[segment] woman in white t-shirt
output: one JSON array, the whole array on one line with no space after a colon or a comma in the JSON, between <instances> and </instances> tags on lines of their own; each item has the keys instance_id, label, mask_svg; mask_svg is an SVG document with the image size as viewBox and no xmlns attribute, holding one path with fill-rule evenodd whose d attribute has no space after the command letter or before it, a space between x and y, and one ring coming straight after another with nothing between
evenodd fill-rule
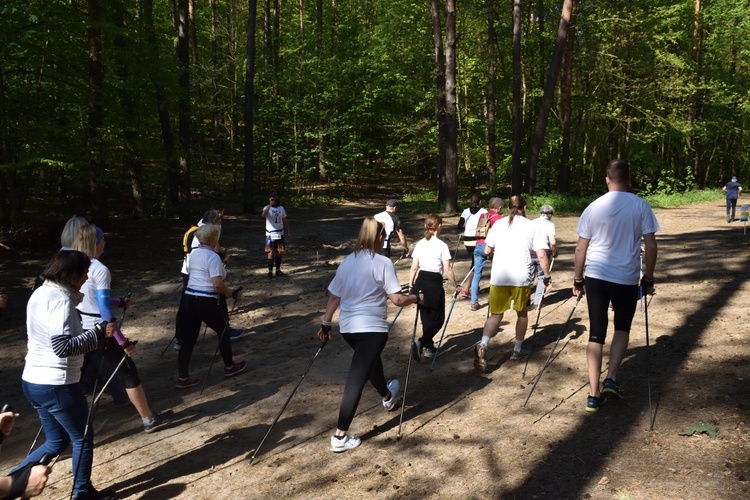
<instances>
[{"instance_id":1,"label":"woman in white t-shirt","mask_svg":"<svg viewBox=\"0 0 750 500\"><path fill-rule=\"evenodd\" d=\"M447 277L458 294L462 287L457 284L453 271L450 265L451 255L448 246L438 237L442 229L442 219L434 214L430 214L425 221L425 237L417 243L412 253L413 262L411 268L409 281L412 285L412 290L417 290L425 295L424 304L419 308L422 325L422 336L412 345L412 355L416 361L421 361L422 357L428 358L434 356L434 337L443 325L445 318L445 292L443 286L443 275Z\"/></svg>"},{"instance_id":2,"label":"woman in white t-shirt","mask_svg":"<svg viewBox=\"0 0 750 500\"><path fill-rule=\"evenodd\" d=\"M335 311L339 308L339 328L343 338L354 351L340 407L337 428L331 439L331 451L342 452L359 446L361 440L348 434L349 427L356 411L364 386L368 380L381 396L384 408L389 411L395 408L399 382L395 379L386 384L381 355L388 339L387 308L387 298L398 307L419 302L424 297L416 295L403 296L392 260L379 254L386 236L385 227L372 217L367 217L362 224L353 252L343 260L328 288L329 296L321 326L318 335L322 342L331 338L331 322Z\"/></svg>"},{"instance_id":3,"label":"woman in white t-shirt","mask_svg":"<svg viewBox=\"0 0 750 500\"><path fill-rule=\"evenodd\" d=\"M189 377L189 365L194 347L199 335L201 323L204 323L218 334L219 349L224 365L224 375L229 378L245 371L246 361L234 362L229 334L229 320L226 308L222 307L220 296L232 297L237 301L241 296L241 287L233 291L225 283L226 270L220 256L216 252L222 227L214 224L205 224L195 231L195 236L201 244L192 251L188 269L189 279L185 292L182 296L176 320L177 335L182 341L178 356L178 377L175 384L176 389L185 389L199 384L200 380Z\"/></svg>"},{"instance_id":4,"label":"woman in white t-shirt","mask_svg":"<svg viewBox=\"0 0 750 500\"><path fill-rule=\"evenodd\" d=\"M72 243L72 249L85 253L91 260L88 272L88 278L82 287L83 301L76 307L80 312L84 329L89 329L102 320L110 322L116 321L116 317L111 308L116 307L128 308L131 299L125 297L117 298L110 298L111 276L109 269L97 259L103 254L106 243L103 232L98 226L86 225L79 229ZM129 399L140 415L145 433L153 432L168 422L173 416L173 410L158 413L151 410L134 360L130 357L135 353L136 344L125 337L118 327L115 331L112 339L100 344L97 349L89 354L91 362L97 370L101 378L107 380L115 373L124 386ZM128 359L120 364L125 355Z\"/></svg>"}]
</instances>

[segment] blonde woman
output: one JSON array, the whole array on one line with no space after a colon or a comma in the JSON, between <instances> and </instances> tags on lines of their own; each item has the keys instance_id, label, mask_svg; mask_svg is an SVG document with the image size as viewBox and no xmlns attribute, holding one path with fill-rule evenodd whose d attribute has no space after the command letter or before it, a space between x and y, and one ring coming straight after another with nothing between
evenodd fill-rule
<instances>
[{"instance_id":1,"label":"blonde woman","mask_svg":"<svg viewBox=\"0 0 750 500\"><path fill-rule=\"evenodd\" d=\"M354 416L365 384L369 380L381 397L384 408L389 411L394 409L399 388L398 380L386 381L380 356L388 340L387 299L397 306L401 307L419 302L424 297L415 295L403 296L395 271L395 267L389 258L379 254L387 235L384 225L378 222L372 217L367 217L362 224L353 252L343 260L328 288L329 296L321 326L318 335L321 341L331 338L331 321L336 310L340 308L339 327L342 337L354 351L340 407L337 428L331 439L331 450L338 453L358 447L362 440L347 434Z\"/></svg>"},{"instance_id":2,"label":"blonde woman","mask_svg":"<svg viewBox=\"0 0 750 500\"><path fill-rule=\"evenodd\" d=\"M413 261L410 272L410 282L413 290L424 293L424 303L420 308L420 317L422 324L422 336L412 344L412 355L416 361L421 361L421 357L430 358L434 355L434 337L442 326L445 320L445 292L443 288L443 275L448 278L456 292L460 292L461 286L457 284L454 273L449 263L451 259L450 248L439 238L442 228L442 219L434 214L430 214L425 221L425 237L417 243L412 253Z\"/></svg>"}]
</instances>

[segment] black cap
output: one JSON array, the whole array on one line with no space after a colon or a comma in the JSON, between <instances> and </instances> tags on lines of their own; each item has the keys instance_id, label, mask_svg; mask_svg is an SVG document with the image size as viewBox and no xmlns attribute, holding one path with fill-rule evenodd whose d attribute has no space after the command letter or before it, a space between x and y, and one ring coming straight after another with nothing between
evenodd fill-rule
<instances>
[{"instance_id":1,"label":"black cap","mask_svg":"<svg viewBox=\"0 0 750 500\"><path fill-rule=\"evenodd\" d=\"M394 199L390 199L386 202L386 206L391 207L397 207L398 205L398 204L397 200Z\"/></svg>"}]
</instances>

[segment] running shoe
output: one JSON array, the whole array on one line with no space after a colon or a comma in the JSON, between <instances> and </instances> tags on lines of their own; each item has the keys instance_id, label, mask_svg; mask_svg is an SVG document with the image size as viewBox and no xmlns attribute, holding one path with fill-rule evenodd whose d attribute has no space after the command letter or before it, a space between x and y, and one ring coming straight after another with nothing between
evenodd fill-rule
<instances>
[{"instance_id":1,"label":"running shoe","mask_svg":"<svg viewBox=\"0 0 750 500\"><path fill-rule=\"evenodd\" d=\"M331 445L330 450L336 453L340 453L355 448L361 444L361 440L357 438L350 435L346 435L340 438L335 436L331 436Z\"/></svg>"},{"instance_id":2,"label":"running shoe","mask_svg":"<svg viewBox=\"0 0 750 500\"><path fill-rule=\"evenodd\" d=\"M601 392L618 397L618 398L622 399L624 398L624 394L617 383L611 378L606 378L603 383L603 388Z\"/></svg>"},{"instance_id":3,"label":"running shoe","mask_svg":"<svg viewBox=\"0 0 750 500\"><path fill-rule=\"evenodd\" d=\"M244 361L239 362L235 362L231 367L225 367L224 372L225 377L232 377L241 373L246 370L246 361L242 360Z\"/></svg>"},{"instance_id":4,"label":"running shoe","mask_svg":"<svg viewBox=\"0 0 750 500\"><path fill-rule=\"evenodd\" d=\"M196 385L200 384L200 380L191 378L178 378L175 383L175 388L180 389L184 389L196 386Z\"/></svg>"},{"instance_id":5,"label":"running shoe","mask_svg":"<svg viewBox=\"0 0 750 500\"><path fill-rule=\"evenodd\" d=\"M230 328L229 331L229 336L230 340L234 340L238 339L244 335L245 331L243 328Z\"/></svg>"},{"instance_id":6,"label":"running shoe","mask_svg":"<svg viewBox=\"0 0 750 500\"><path fill-rule=\"evenodd\" d=\"M475 367L478 371L484 373L487 369L486 356L487 348L481 343L476 346L475 351L475 358L474 363Z\"/></svg>"},{"instance_id":7,"label":"running shoe","mask_svg":"<svg viewBox=\"0 0 750 500\"><path fill-rule=\"evenodd\" d=\"M147 434L157 430L172 420L174 416L173 410L167 410L161 413L153 412L153 419L152 423L148 424L144 424L144 430Z\"/></svg>"},{"instance_id":8,"label":"running shoe","mask_svg":"<svg viewBox=\"0 0 750 500\"><path fill-rule=\"evenodd\" d=\"M386 401L382 401L383 406L387 411L391 411L395 408L396 398L400 388L399 380L394 379L389 382L387 387L391 395L390 399Z\"/></svg>"},{"instance_id":9,"label":"running shoe","mask_svg":"<svg viewBox=\"0 0 750 500\"><path fill-rule=\"evenodd\" d=\"M602 405L606 403L607 400L606 395L598 398L594 396L588 396L586 410L588 412L593 413L597 412Z\"/></svg>"}]
</instances>

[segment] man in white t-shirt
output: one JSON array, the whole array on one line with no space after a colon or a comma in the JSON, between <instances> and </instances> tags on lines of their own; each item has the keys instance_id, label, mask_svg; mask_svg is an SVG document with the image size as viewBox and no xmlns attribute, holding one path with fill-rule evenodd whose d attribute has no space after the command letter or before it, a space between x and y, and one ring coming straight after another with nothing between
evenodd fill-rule
<instances>
[{"instance_id":1,"label":"man in white t-shirt","mask_svg":"<svg viewBox=\"0 0 750 500\"><path fill-rule=\"evenodd\" d=\"M281 205L279 196L276 192L272 192L269 197L269 204L264 207L262 211L262 217L265 218L265 251L267 255L267 277L269 280L274 278L273 270L275 264L276 270L276 277L282 277L287 275L281 271L282 254L285 250L285 238L291 239L291 234L287 218L287 214L283 206Z\"/></svg>"},{"instance_id":2,"label":"man in white t-shirt","mask_svg":"<svg viewBox=\"0 0 750 500\"><path fill-rule=\"evenodd\" d=\"M554 224L551 220L554 212L553 207L545 203L540 209L540 217L532 221L534 227L538 234L537 236L543 243L545 252L551 264L551 259L557 257L556 229ZM542 277L542 270L540 265L538 259L533 259L537 277L537 285L534 297L534 307L538 309L542 301L544 286Z\"/></svg>"},{"instance_id":3,"label":"man in white t-shirt","mask_svg":"<svg viewBox=\"0 0 750 500\"><path fill-rule=\"evenodd\" d=\"M574 296L586 295L590 321L587 349L587 363L590 386L590 393L587 400L586 412L596 412L608 397L623 398L623 393L616 381L619 368L627 348L632 321L639 297L639 278L641 270L641 241L644 241L645 250L640 290L645 294L653 294L653 276L657 255L656 233L660 228L652 209L646 201L627 191L630 184L629 164L623 160L613 160L607 167L607 180L608 192L591 203L581 215L576 230L579 236L575 251ZM608 324L608 310L611 303L614 314L614 333L611 345L608 373L600 389L600 379L604 345Z\"/></svg>"},{"instance_id":4,"label":"man in white t-shirt","mask_svg":"<svg viewBox=\"0 0 750 500\"><path fill-rule=\"evenodd\" d=\"M532 259L532 252L536 253L543 271L543 283L546 288L551 287L551 277L549 271L549 262L540 240L536 235L533 224L525 217L526 203L522 195L511 196L509 207L509 216L498 221L491 228L486 239L485 253L489 255L494 254L490 278L490 314L484 326L482 339L475 349L475 368L481 372L487 371L486 354L490 339L496 336L505 311L512 308L517 314L517 321L515 327L515 343L510 359L520 359L523 355L522 346L528 324L527 305L531 291L530 287L534 275Z\"/></svg>"},{"instance_id":5,"label":"man in white t-shirt","mask_svg":"<svg viewBox=\"0 0 750 500\"><path fill-rule=\"evenodd\" d=\"M389 199L386 203L385 210L375 215L374 218L379 222L384 224L386 232L386 237L380 254L390 258L393 238L397 237L404 248L403 257L409 257L409 251L407 241L401 226L400 220L396 214L398 207L398 202L394 199Z\"/></svg>"}]
</instances>

